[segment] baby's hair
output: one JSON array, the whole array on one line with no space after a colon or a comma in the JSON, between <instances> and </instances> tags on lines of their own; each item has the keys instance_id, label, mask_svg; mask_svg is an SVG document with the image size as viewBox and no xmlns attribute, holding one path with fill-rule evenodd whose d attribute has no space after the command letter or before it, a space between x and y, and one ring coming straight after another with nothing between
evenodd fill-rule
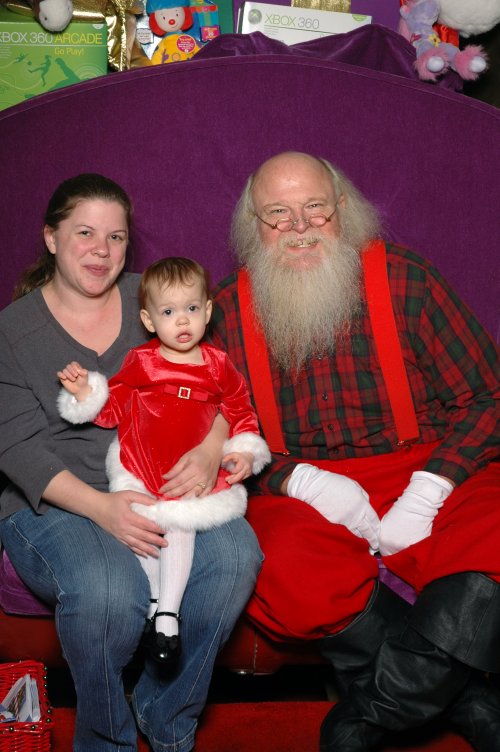
<instances>
[{"instance_id":1,"label":"baby's hair","mask_svg":"<svg viewBox=\"0 0 500 752\"><path fill-rule=\"evenodd\" d=\"M152 287L161 289L166 285L193 285L197 280L201 282L203 295L209 298L210 294L210 284L208 272L197 262L191 259L183 257L168 257L155 262L146 268L141 277L139 288L139 304L141 309L146 308Z\"/></svg>"}]
</instances>

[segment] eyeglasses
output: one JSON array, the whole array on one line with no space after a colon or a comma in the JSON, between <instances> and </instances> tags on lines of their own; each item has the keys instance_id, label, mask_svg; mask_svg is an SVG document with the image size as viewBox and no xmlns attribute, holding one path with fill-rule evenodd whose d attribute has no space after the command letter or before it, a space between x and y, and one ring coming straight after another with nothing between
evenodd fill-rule
<instances>
[{"instance_id":1,"label":"eyeglasses","mask_svg":"<svg viewBox=\"0 0 500 752\"><path fill-rule=\"evenodd\" d=\"M337 201L332 212L329 216L322 214L312 214L309 216L301 216L294 220L291 218L283 218L272 224L266 221L261 217L254 213L255 217L272 229L276 229L281 232L287 232L293 229L298 222L303 221L311 227L320 228L330 221L336 212L339 202Z\"/></svg>"}]
</instances>

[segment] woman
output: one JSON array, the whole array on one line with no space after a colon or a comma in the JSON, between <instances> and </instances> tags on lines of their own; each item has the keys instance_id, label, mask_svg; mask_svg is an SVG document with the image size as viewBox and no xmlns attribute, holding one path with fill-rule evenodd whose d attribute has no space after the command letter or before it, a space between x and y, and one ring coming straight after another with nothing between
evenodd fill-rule
<instances>
[{"instance_id":1,"label":"woman","mask_svg":"<svg viewBox=\"0 0 500 752\"><path fill-rule=\"evenodd\" d=\"M74 361L110 376L118 370L127 351L146 339L138 316L137 275L123 273L132 207L126 194L115 182L96 174L84 174L63 182L51 197L45 219L44 234L46 249L40 261L26 272L16 292L17 300L0 313L0 470L11 480L0 499L0 537L16 569L28 586L40 597L55 606L57 631L77 689L77 711L74 752L106 752L136 749L136 727L123 690L122 671L132 657L142 633L149 601L149 585L135 554L155 556L169 540L154 523L132 511L131 503L154 504L147 496L133 491L107 492L104 459L113 434L92 424L72 427L57 415L58 372L61 363ZM252 591L261 556L254 535L243 519L197 535L192 572L183 603L183 642L186 648L177 673L166 680L155 665L147 665L135 688L132 702L137 722L155 750L192 750L196 724L205 701L215 658ZM211 433L201 445L183 457L166 476L164 492L175 496L212 491L220 461L224 424L217 418Z\"/></svg>"}]
</instances>

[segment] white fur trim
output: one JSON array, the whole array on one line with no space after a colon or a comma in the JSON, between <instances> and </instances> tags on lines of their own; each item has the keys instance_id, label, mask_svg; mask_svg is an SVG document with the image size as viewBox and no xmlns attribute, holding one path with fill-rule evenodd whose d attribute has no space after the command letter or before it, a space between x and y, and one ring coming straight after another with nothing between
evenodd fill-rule
<instances>
[{"instance_id":1,"label":"white fur trim","mask_svg":"<svg viewBox=\"0 0 500 752\"><path fill-rule=\"evenodd\" d=\"M105 463L106 471L109 482L109 488L110 492L126 490L133 490L145 494L151 498L155 498L146 488L143 482L125 468L121 462L120 455L120 447L118 437L115 437L109 447Z\"/></svg>"},{"instance_id":2,"label":"white fur trim","mask_svg":"<svg viewBox=\"0 0 500 752\"><path fill-rule=\"evenodd\" d=\"M235 435L224 442L223 449L223 455L233 452L246 452L251 453L254 457L254 461L252 467L252 472L257 475L271 460L271 454L267 444L263 438L257 434L249 432L245 432Z\"/></svg>"},{"instance_id":3,"label":"white fur trim","mask_svg":"<svg viewBox=\"0 0 500 752\"><path fill-rule=\"evenodd\" d=\"M72 395L63 388L58 397L57 403L59 414L67 421L74 424L79 424L92 421L97 416L108 400L109 393L107 380L105 376L97 372L88 372L88 382L92 389L92 391L85 400L80 402Z\"/></svg>"},{"instance_id":4,"label":"white fur trim","mask_svg":"<svg viewBox=\"0 0 500 752\"><path fill-rule=\"evenodd\" d=\"M246 511L247 491L241 484L235 484L227 489L202 498L193 497L180 500L160 501L151 506L134 503L130 506L135 512L155 522L164 530L173 529L178 529L190 531L198 531L211 529L244 515ZM142 481L125 469L120 460L120 449L118 439L115 438L109 448L106 460L106 470L108 477L110 491L132 490L140 492L154 498L146 489Z\"/></svg>"},{"instance_id":5,"label":"white fur trim","mask_svg":"<svg viewBox=\"0 0 500 752\"><path fill-rule=\"evenodd\" d=\"M147 506L133 503L131 507L134 511L155 522L164 530L173 529L179 529L189 531L203 531L219 526L232 520L244 516L246 509L247 493L245 488L240 484L235 484L226 490L201 498L185 498L180 500L164 501L158 501L154 506Z\"/></svg>"}]
</instances>

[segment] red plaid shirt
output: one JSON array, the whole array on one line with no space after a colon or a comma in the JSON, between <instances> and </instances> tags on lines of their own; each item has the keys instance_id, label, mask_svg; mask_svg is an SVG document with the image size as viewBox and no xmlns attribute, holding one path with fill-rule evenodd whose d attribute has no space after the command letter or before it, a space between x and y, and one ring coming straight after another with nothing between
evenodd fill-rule
<instances>
[{"instance_id":1,"label":"red plaid shirt","mask_svg":"<svg viewBox=\"0 0 500 752\"><path fill-rule=\"evenodd\" d=\"M458 484L499 455L498 406L500 393L499 384L498 349L481 326L433 266L414 253L396 246L387 246L387 257L389 282L404 360L411 388L422 443L441 441L424 469L449 478ZM347 343L335 355L313 358L294 381L271 362L273 385L285 442L292 457L273 455L273 463L260 475L258 490L263 493L278 493L282 481L292 472L297 461L362 457L400 451L391 408L377 356L369 317L365 314L357 323ZM251 386L245 360L235 274L216 287L211 339L215 344L225 350Z\"/></svg>"}]
</instances>

